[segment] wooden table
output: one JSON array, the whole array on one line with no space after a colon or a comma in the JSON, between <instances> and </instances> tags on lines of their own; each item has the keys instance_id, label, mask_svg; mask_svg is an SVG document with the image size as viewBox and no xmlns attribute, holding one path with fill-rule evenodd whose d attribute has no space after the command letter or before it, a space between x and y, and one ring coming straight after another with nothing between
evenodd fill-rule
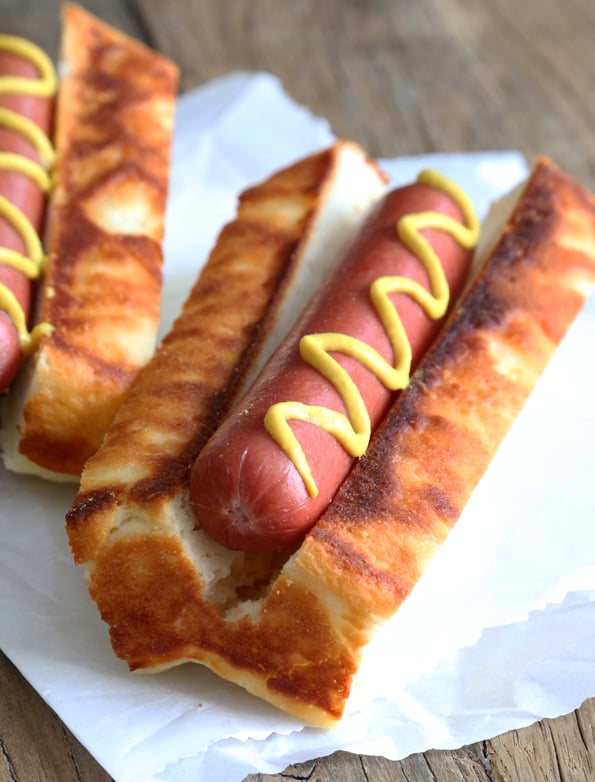
<instances>
[{"instance_id":1,"label":"wooden table","mask_svg":"<svg viewBox=\"0 0 595 782\"><path fill-rule=\"evenodd\" d=\"M495 4L474 0L244 0L82 0L88 10L171 56L181 67L183 91L232 70L268 70L278 75L294 98L330 120L336 134L359 141L371 155L385 157L426 152L519 149L530 159L543 151L590 188L595 190L595 102L591 96L595 81L595 4L590 0L500 0ZM450 752L431 751L396 762L341 753L291 769L291 779L385 781L461 780L479 782L586 781L595 779L595 700L591 699L571 714ZM0 781L7 782L59 781L104 782L109 778L4 656L0 656ZM59 38L59 1L53 0L0 0L1 31L28 35L55 56Z\"/></svg>"}]
</instances>

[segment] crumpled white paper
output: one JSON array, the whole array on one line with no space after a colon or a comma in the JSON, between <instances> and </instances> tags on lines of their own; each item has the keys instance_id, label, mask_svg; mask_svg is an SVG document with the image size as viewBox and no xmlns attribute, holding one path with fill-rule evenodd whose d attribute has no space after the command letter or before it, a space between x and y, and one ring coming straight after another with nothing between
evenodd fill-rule
<instances>
[{"instance_id":1,"label":"crumpled white paper","mask_svg":"<svg viewBox=\"0 0 595 782\"><path fill-rule=\"evenodd\" d=\"M447 541L403 607L369 647L343 722L332 732L309 728L192 663L153 677L135 676L112 654L107 631L84 587L83 572L72 564L64 530L64 514L70 506L75 488L0 472L0 647L117 782L148 782L205 779L238 782L251 772L276 772L291 764L343 749L396 759L430 748L452 748L569 711L595 692L595 407L592 403L595 363L590 360L595 332L595 303L592 299L564 342ZM330 127L290 101L272 75L234 74L183 97L179 102L167 227L164 305L161 333L166 331L194 280L222 223L234 215L236 193L282 166L332 141ZM396 182L409 181L425 166L438 168L468 190L482 216L490 202L524 178L527 166L516 152L418 157L382 162Z\"/></svg>"}]
</instances>

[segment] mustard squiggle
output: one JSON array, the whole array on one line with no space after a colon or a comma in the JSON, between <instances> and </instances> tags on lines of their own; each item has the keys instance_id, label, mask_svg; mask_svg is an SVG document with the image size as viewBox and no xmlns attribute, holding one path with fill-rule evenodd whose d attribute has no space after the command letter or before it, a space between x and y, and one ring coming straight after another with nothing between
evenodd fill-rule
<instances>
[{"instance_id":1,"label":"mustard squiggle","mask_svg":"<svg viewBox=\"0 0 595 782\"><path fill-rule=\"evenodd\" d=\"M38 69L39 79L8 75L0 77L0 94L16 94L21 93L41 97L51 97L55 94L57 87L57 76L52 61L43 50L30 41L14 35L2 34L0 38L0 50L12 53L29 61Z\"/></svg>"},{"instance_id":2,"label":"mustard squiggle","mask_svg":"<svg viewBox=\"0 0 595 782\"><path fill-rule=\"evenodd\" d=\"M19 133L30 142L39 155L40 163L20 155L7 152L0 152L0 169L18 172L30 178L46 195L52 188L52 173L55 162L55 151L49 139L33 121L11 110L0 107L0 125ZM31 62L39 72L39 78L30 78L15 76L0 76L0 94L11 94L20 93L40 97L53 97L57 88L57 78L52 62L42 50L34 44L16 36L0 35L0 50L11 52ZM25 215L7 199L0 195L0 215L9 222L22 239L26 252L26 256L8 248L0 248L0 262L17 269L31 279L37 278L45 271L47 263L39 236ZM39 323L32 331L28 330L24 311L11 290L0 282L0 309L6 312L16 327L22 352L27 354L35 350L41 338L52 331L51 324Z\"/></svg>"},{"instance_id":3,"label":"mustard squiggle","mask_svg":"<svg viewBox=\"0 0 595 782\"><path fill-rule=\"evenodd\" d=\"M413 213L402 217L397 224L398 237L422 262L429 277L429 290L415 281L401 276L385 276L374 280L370 290L371 299L389 338L395 360L393 367L370 345L354 337L333 332L305 335L300 341L300 357L315 368L335 386L346 408L346 414L320 406L293 401L272 404L264 418L265 428L293 462L303 480L311 497L317 497L318 488L303 450L288 422L292 419L311 423L330 433L352 457L362 456L367 450L371 436L370 417L360 392L350 375L330 354L338 352L356 359L391 391L404 389L409 382L412 358L411 345L399 315L389 296L398 292L407 294L419 304L430 318L439 319L447 312L450 295L448 283L439 257L420 231L431 228L448 232L464 249L472 249L478 241L479 223L469 199L459 187L436 171L422 171L416 181L446 191L458 205L463 215L464 224L446 215L434 212Z\"/></svg>"}]
</instances>

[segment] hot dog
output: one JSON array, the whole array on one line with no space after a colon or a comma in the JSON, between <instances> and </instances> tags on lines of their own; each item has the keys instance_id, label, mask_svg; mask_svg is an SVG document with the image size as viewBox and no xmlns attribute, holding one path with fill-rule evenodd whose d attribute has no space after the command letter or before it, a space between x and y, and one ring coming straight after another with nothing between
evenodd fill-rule
<instances>
[{"instance_id":1,"label":"hot dog","mask_svg":"<svg viewBox=\"0 0 595 782\"><path fill-rule=\"evenodd\" d=\"M86 565L87 586L109 628L114 651L134 670L153 672L194 660L310 724L332 728L341 717L364 650L376 630L394 615L448 535L532 388L595 284L595 197L545 159L538 161L528 181L501 206L498 226L487 228L479 249L478 271L408 383L380 423L365 454L356 463L315 525L296 546L274 551L234 551L218 544L197 524L190 500L190 472L198 454L223 420L269 331L271 310L276 310L296 258L324 259L329 242L318 233L335 221L336 207L323 219L311 202L327 200L324 170L337 182L336 168L345 170L345 156L335 149L283 171L241 197L236 220L222 230L208 261L174 325L127 395L99 450L85 465L80 488L66 519L74 560ZM345 184L361 171L362 165L352 167L334 192L345 193Z\"/></svg>"},{"instance_id":2,"label":"hot dog","mask_svg":"<svg viewBox=\"0 0 595 782\"><path fill-rule=\"evenodd\" d=\"M14 379L20 366L23 352L29 352L34 346L40 330L35 331L33 337L28 330L30 317L32 280L40 275L42 261L40 248L26 247L27 235L41 234L49 185L49 170L53 162L53 150L51 146L53 99L56 88L56 79L50 59L30 42L14 36L0 36L0 249L0 289L0 392L6 391ZM31 171L28 166L29 161L39 166ZM34 143L30 137L33 125L33 139L41 139ZM29 226L18 229L24 220Z\"/></svg>"},{"instance_id":3,"label":"hot dog","mask_svg":"<svg viewBox=\"0 0 595 782\"><path fill-rule=\"evenodd\" d=\"M447 310L445 299L437 317L432 317L409 292L396 292L389 297L407 338L399 335L392 346L387 327L370 299L371 286L380 278L412 280L428 292L428 274L419 256L400 238L398 227L414 214L445 214L461 229L469 222L464 246L440 227L428 230L423 234L436 254L451 302L456 300L467 277L478 227L470 205L465 216L447 188L452 184L435 181L431 184L419 183L394 190L376 208L327 281L244 398L203 449L193 467L190 480L192 505L200 525L218 542L230 548L242 550L274 550L299 542L326 508L357 457L364 454L371 431L375 429L397 391L403 388L439 329ZM349 354L353 342L326 353L346 371L351 381L343 393L303 356L305 340L324 332L351 336L370 358L377 352L385 368L405 367L384 381L369 365ZM311 416L313 407L346 414L348 443L312 420L292 420L285 403L295 401L309 409L300 408L298 415ZM271 414L280 416L282 427L287 415L306 466L302 475L290 454L282 450ZM358 391L368 420L359 440L347 402L358 403ZM411 355L406 357L408 342Z\"/></svg>"},{"instance_id":4,"label":"hot dog","mask_svg":"<svg viewBox=\"0 0 595 782\"><path fill-rule=\"evenodd\" d=\"M261 295L279 275L273 260L279 256L268 221L276 219L272 194L284 194L278 212L301 227L304 193L289 203L283 175L241 204L237 223L225 229L178 320L124 402L100 450L86 465L79 492L66 521L75 561L87 563L88 586L110 628L114 650L134 668L153 672L186 660L196 660L312 724L331 726L341 715L362 649L377 626L395 612L449 531L530 390L595 281L595 199L547 161L541 161L505 217L502 238L493 245L477 279L375 435L367 454L358 462L321 518L294 552L237 552L220 546L197 527L190 503L189 474L196 456L219 421L253 347L253 335L263 331L262 313L269 310ZM300 175L306 194L316 191L312 181ZM316 170L310 161L299 170Z\"/></svg>"},{"instance_id":5,"label":"hot dog","mask_svg":"<svg viewBox=\"0 0 595 782\"><path fill-rule=\"evenodd\" d=\"M36 325L34 335L43 337L1 403L3 461L8 469L62 481L77 481L87 458L96 450L122 398L138 372L154 352L159 317L163 258L162 245L178 71L170 60L110 26L75 5L64 4L60 78L57 98L55 129L56 160L44 234L47 263L42 259L44 275L37 288L34 305ZM8 364L14 366L14 346Z\"/></svg>"}]
</instances>

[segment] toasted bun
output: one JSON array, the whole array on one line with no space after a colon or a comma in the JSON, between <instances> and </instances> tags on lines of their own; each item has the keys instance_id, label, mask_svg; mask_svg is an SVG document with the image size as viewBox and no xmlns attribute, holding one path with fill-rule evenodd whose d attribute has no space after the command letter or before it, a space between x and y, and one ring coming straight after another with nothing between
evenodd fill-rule
<instances>
[{"instance_id":1,"label":"toasted bun","mask_svg":"<svg viewBox=\"0 0 595 782\"><path fill-rule=\"evenodd\" d=\"M248 554L222 549L198 529L189 506L187 479L193 460L233 395L236 365L243 368L266 309L266 279L277 279L273 256L298 238L303 220L315 220L318 204L311 185L291 201L291 210L277 194L263 207L256 190L240 203L238 220L225 229L179 320L135 385L97 455L87 465L80 490L66 522L76 561L86 562L88 587L110 629L113 650L135 670L153 672L187 661L199 662L271 703L312 724L330 728L341 717L363 649L378 626L395 613L450 530L536 380L595 283L595 199L546 160L540 160L472 288L375 437L366 457L358 463L329 509L295 552ZM292 173L328 168L335 151L299 164ZM265 282L254 285L256 247L263 256ZM271 218L275 226L279 208L284 217L285 230L266 231Z\"/></svg>"},{"instance_id":2,"label":"toasted bun","mask_svg":"<svg viewBox=\"0 0 595 782\"><path fill-rule=\"evenodd\" d=\"M78 480L86 459L97 449L132 379L153 353L159 318L163 233L177 77L176 67L160 55L95 19L77 6L67 5L64 10L61 74L56 123L57 170L48 223L49 268L37 318L55 327L22 375L3 411L3 443L5 466L16 471L38 473L49 478Z\"/></svg>"}]
</instances>

